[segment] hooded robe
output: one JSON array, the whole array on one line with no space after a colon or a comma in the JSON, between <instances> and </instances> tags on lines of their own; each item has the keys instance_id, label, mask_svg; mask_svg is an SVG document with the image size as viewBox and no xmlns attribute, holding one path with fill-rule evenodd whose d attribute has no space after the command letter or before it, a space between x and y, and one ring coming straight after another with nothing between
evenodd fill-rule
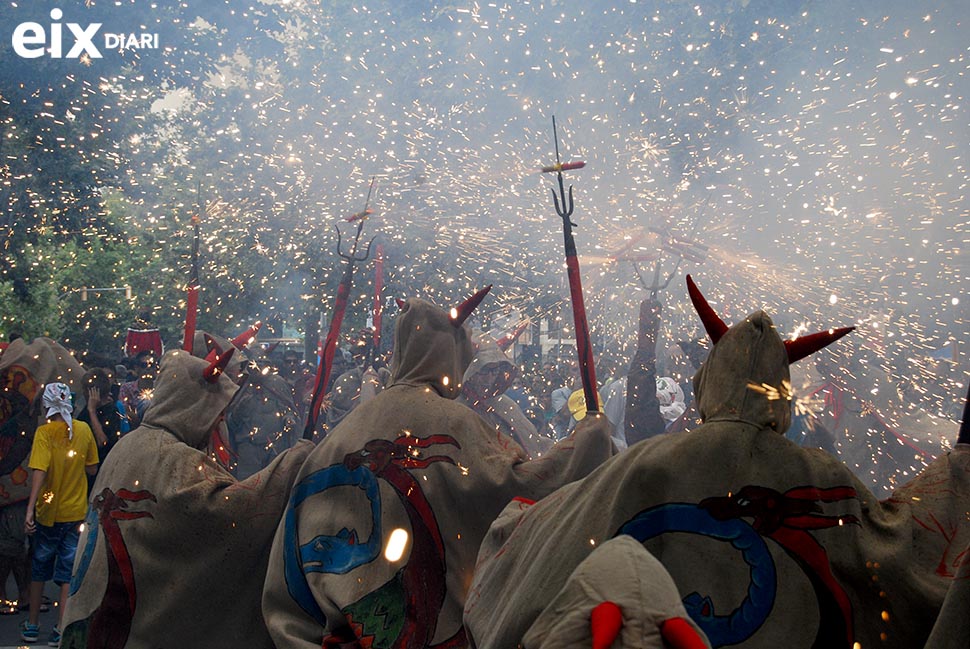
<instances>
[{"instance_id":1,"label":"hooded robe","mask_svg":"<svg viewBox=\"0 0 970 649\"><path fill-rule=\"evenodd\" d=\"M688 612L715 647L845 649L873 647L911 649L924 645L970 541L970 445L957 445L885 502L879 502L845 465L822 451L798 447L783 436L790 423L789 374L787 352L768 315L758 311L724 332L693 381L703 424L694 430L644 441L525 511L514 524L493 527L483 544L464 614L467 628L478 649L514 648L575 569L597 545L620 534L629 534L644 544L672 575Z\"/></svg>"},{"instance_id":2,"label":"hooded robe","mask_svg":"<svg viewBox=\"0 0 970 649\"><path fill-rule=\"evenodd\" d=\"M613 453L608 423L603 415L590 417L569 437L538 460L528 461L522 449L510 439L501 439L476 413L454 401L461 389L460 381L474 354L466 327L456 324L444 311L421 299L410 299L397 319L390 385L372 400L357 406L312 454L301 470L294 493L274 542L263 598L263 611L277 646L291 649L330 647L397 647L466 646L461 621L462 608L481 540L492 521L514 496L539 499L563 484L585 475Z\"/></svg>"},{"instance_id":3,"label":"hooded robe","mask_svg":"<svg viewBox=\"0 0 970 649\"><path fill-rule=\"evenodd\" d=\"M30 484L27 464L36 428L46 421L45 410L31 411L31 405L48 383L59 382L68 385L73 393L79 393L84 369L65 348L49 338L38 337L28 345L23 338L11 342L0 357L0 506L28 500Z\"/></svg>"},{"instance_id":4,"label":"hooded robe","mask_svg":"<svg viewBox=\"0 0 970 649\"><path fill-rule=\"evenodd\" d=\"M260 598L269 549L297 471L312 446L304 441L281 455L266 468L240 482L202 450L208 444L212 428L238 389L225 372L212 384L202 376L209 363L182 351L170 351L162 358L152 400L140 427L120 439L102 466L94 486L88 518L80 538L64 623L61 647L177 648L189 646L267 648L273 647L260 612Z\"/></svg>"},{"instance_id":5,"label":"hooded robe","mask_svg":"<svg viewBox=\"0 0 970 649\"><path fill-rule=\"evenodd\" d=\"M236 396L226 414L227 438L236 457L233 472L237 478L245 478L264 468L283 451L293 446L302 431L302 422L289 385L284 378L274 373L251 372Z\"/></svg>"},{"instance_id":6,"label":"hooded robe","mask_svg":"<svg viewBox=\"0 0 970 649\"><path fill-rule=\"evenodd\" d=\"M537 457L550 447L553 440L539 435L535 427L515 401L505 394L515 378L518 370L492 338L485 335L479 335L476 353L474 358L464 374L463 383L465 387L458 400L472 409L494 427L497 435L511 438L524 449L531 459ZM486 395L476 395L469 392L469 381L477 375L485 382Z\"/></svg>"},{"instance_id":7,"label":"hooded robe","mask_svg":"<svg viewBox=\"0 0 970 649\"><path fill-rule=\"evenodd\" d=\"M678 643L677 648L688 647L702 649L709 646L696 624L688 617L672 579L663 567L638 541L627 535L620 535L598 546L573 572L562 589L552 600L525 635L522 645L525 649L590 649L596 646L593 640L605 642L611 634L603 623L593 626L598 609L612 605L618 608L626 622L618 628L610 645L642 649L668 649L672 644L664 640L686 636L693 644Z\"/></svg>"},{"instance_id":8,"label":"hooded robe","mask_svg":"<svg viewBox=\"0 0 970 649\"><path fill-rule=\"evenodd\" d=\"M376 396L383 388L388 379L389 373L384 367L377 371L370 367L365 371L362 367L355 367L339 375L334 382L325 411L326 422L329 429L335 428L354 408Z\"/></svg>"}]
</instances>

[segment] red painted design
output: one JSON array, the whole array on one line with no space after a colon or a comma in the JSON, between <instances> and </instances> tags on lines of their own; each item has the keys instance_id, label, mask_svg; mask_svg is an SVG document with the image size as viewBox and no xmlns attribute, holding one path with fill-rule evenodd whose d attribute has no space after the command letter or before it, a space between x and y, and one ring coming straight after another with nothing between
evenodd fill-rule
<instances>
[{"instance_id":1,"label":"red painted design","mask_svg":"<svg viewBox=\"0 0 970 649\"><path fill-rule=\"evenodd\" d=\"M411 526L411 551L407 564L399 574L404 593L403 627L391 646L395 649L456 649L466 646L467 642L462 628L445 641L436 645L430 644L437 628L437 620L446 595L445 573L446 568L444 543L432 508L418 482L406 469L423 469L437 462L456 463L451 457L444 455L421 456L417 450L435 445L449 445L460 448L459 443L450 435L433 435L422 438L403 434L393 441L380 439L367 442L362 449L345 456L344 465L351 470L364 466L391 485L405 509ZM331 635L324 639L324 646L344 646L338 644L326 645L328 641L335 642L336 636ZM364 643L366 636L362 626L360 625L359 643ZM348 644L347 647L366 647L366 644Z\"/></svg>"},{"instance_id":2,"label":"red painted design","mask_svg":"<svg viewBox=\"0 0 970 649\"><path fill-rule=\"evenodd\" d=\"M127 511L128 503L147 500L157 503L155 495L145 490L134 492L120 488L117 493L106 487L92 501L92 506L98 513L99 522L107 544L108 575L105 593L90 622L87 641L89 649L123 647L127 642L137 602L135 580L130 555L118 524L122 520L132 520L145 517L152 518L152 513L143 511Z\"/></svg>"}]
</instances>

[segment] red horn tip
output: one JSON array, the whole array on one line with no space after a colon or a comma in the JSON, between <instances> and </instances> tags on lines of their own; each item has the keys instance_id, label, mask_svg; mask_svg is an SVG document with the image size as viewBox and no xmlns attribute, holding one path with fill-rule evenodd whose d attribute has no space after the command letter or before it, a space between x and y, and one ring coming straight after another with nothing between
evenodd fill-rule
<instances>
[{"instance_id":1,"label":"red horn tip","mask_svg":"<svg viewBox=\"0 0 970 649\"><path fill-rule=\"evenodd\" d=\"M604 601L598 605L591 611L590 622L593 649L608 649L613 644L623 625L622 612L618 605L610 601Z\"/></svg>"},{"instance_id":2,"label":"red horn tip","mask_svg":"<svg viewBox=\"0 0 970 649\"><path fill-rule=\"evenodd\" d=\"M689 274L686 277L689 295L694 307L702 321L706 331L715 345L728 329L728 327L715 312L701 293Z\"/></svg>"},{"instance_id":3,"label":"red horn tip","mask_svg":"<svg viewBox=\"0 0 970 649\"><path fill-rule=\"evenodd\" d=\"M457 328L461 326L468 318L474 310L482 301L491 289L492 285L490 284L485 287L474 294L456 307L453 307L449 315L453 326Z\"/></svg>"},{"instance_id":4,"label":"red horn tip","mask_svg":"<svg viewBox=\"0 0 970 649\"><path fill-rule=\"evenodd\" d=\"M251 327L235 338L231 341L234 346L240 349L249 345L258 333L262 326L262 321L256 321Z\"/></svg>"},{"instance_id":5,"label":"red horn tip","mask_svg":"<svg viewBox=\"0 0 970 649\"><path fill-rule=\"evenodd\" d=\"M210 363L218 357L223 351L221 347L209 333L203 333L204 338L207 350L208 350L205 360Z\"/></svg>"},{"instance_id":6,"label":"red horn tip","mask_svg":"<svg viewBox=\"0 0 970 649\"><path fill-rule=\"evenodd\" d=\"M203 372L203 376L208 383L216 383L228 364L237 349L233 347L223 354L221 352L209 365Z\"/></svg>"},{"instance_id":7,"label":"red horn tip","mask_svg":"<svg viewBox=\"0 0 970 649\"><path fill-rule=\"evenodd\" d=\"M855 329L855 327L842 327L844 328L832 329L784 341L789 364L794 363L804 358L837 340Z\"/></svg>"}]
</instances>

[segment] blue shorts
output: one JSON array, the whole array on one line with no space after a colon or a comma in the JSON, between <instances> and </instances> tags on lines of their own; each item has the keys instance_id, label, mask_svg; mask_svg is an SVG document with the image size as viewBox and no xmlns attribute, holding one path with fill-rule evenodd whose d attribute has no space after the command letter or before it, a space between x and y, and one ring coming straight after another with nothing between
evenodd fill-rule
<instances>
[{"instance_id":1,"label":"blue shorts","mask_svg":"<svg viewBox=\"0 0 970 649\"><path fill-rule=\"evenodd\" d=\"M81 521L56 523L51 527L37 523L34 539L31 571L32 575L32 581L41 582L53 580L57 585L68 584L71 580L74 560L79 538Z\"/></svg>"}]
</instances>

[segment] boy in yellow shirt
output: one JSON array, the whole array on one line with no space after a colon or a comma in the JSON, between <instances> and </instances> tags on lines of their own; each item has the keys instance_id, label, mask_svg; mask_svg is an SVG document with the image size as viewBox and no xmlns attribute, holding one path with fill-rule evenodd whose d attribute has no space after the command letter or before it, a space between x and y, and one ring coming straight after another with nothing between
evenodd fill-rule
<instances>
[{"instance_id":1,"label":"boy in yellow shirt","mask_svg":"<svg viewBox=\"0 0 970 649\"><path fill-rule=\"evenodd\" d=\"M59 614L63 616L79 535L79 527L87 512L88 491L86 473L94 474L98 464L97 448L91 429L86 423L73 419L70 389L62 383L51 383L45 386L42 403L47 410L48 423L39 427L35 433L29 463L32 473L31 490L27 505L25 528L27 534L35 535L32 559L32 577L29 596L29 619L21 625L21 638L27 642L35 642L39 635L38 618L44 583L52 579L59 587ZM52 631L49 641L50 646L58 646L60 639L60 623Z\"/></svg>"}]
</instances>

